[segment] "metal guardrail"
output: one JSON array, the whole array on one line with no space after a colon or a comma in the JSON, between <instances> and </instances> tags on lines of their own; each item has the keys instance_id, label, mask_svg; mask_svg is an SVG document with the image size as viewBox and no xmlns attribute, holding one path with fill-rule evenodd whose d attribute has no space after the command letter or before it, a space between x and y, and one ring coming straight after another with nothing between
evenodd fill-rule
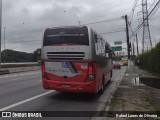
<instances>
[{"instance_id":1,"label":"metal guardrail","mask_svg":"<svg viewBox=\"0 0 160 120\"><path fill-rule=\"evenodd\" d=\"M9 70L7 69L0 69L0 75L4 74L8 74L9 72Z\"/></svg>"},{"instance_id":2,"label":"metal guardrail","mask_svg":"<svg viewBox=\"0 0 160 120\"><path fill-rule=\"evenodd\" d=\"M38 62L18 62L16 63L1 63L1 65L5 65L12 64L36 64Z\"/></svg>"},{"instance_id":3,"label":"metal guardrail","mask_svg":"<svg viewBox=\"0 0 160 120\"><path fill-rule=\"evenodd\" d=\"M15 73L20 72L24 72L31 71L40 70L40 64L39 64L36 62L29 62L31 63L27 62L29 63L3 63L1 64L0 75L4 74Z\"/></svg>"},{"instance_id":4,"label":"metal guardrail","mask_svg":"<svg viewBox=\"0 0 160 120\"><path fill-rule=\"evenodd\" d=\"M35 66L39 66L41 65L36 62L27 62L25 63L1 63L1 68L8 68L21 67Z\"/></svg>"}]
</instances>

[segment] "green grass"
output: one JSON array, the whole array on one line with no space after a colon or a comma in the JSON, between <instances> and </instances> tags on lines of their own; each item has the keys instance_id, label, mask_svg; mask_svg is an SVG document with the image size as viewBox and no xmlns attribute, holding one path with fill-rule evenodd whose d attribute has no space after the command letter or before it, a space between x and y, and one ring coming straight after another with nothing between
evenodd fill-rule
<instances>
[{"instance_id":1,"label":"green grass","mask_svg":"<svg viewBox=\"0 0 160 120\"><path fill-rule=\"evenodd\" d=\"M111 100L110 105L109 103L110 108L109 111L114 111L114 107L119 104L125 101L122 99L121 99L120 93L119 95L118 91L116 91Z\"/></svg>"},{"instance_id":2,"label":"green grass","mask_svg":"<svg viewBox=\"0 0 160 120\"><path fill-rule=\"evenodd\" d=\"M147 107L151 108L149 107L154 107L152 108L156 111L160 111L160 104L158 104L154 102L154 98L158 97L157 96L157 95L154 91L150 91L149 96L147 99L150 105L147 105Z\"/></svg>"}]
</instances>

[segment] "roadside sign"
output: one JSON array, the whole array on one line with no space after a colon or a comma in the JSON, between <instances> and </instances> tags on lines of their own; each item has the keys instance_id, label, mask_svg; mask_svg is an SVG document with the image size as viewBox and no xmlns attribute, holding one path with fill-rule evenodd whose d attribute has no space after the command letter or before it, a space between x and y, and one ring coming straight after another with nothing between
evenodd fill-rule
<instances>
[{"instance_id":1,"label":"roadside sign","mask_svg":"<svg viewBox=\"0 0 160 120\"><path fill-rule=\"evenodd\" d=\"M115 41L114 44L117 45L122 45L122 41Z\"/></svg>"},{"instance_id":2,"label":"roadside sign","mask_svg":"<svg viewBox=\"0 0 160 120\"><path fill-rule=\"evenodd\" d=\"M113 51L122 51L122 46L114 46L112 47L111 47Z\"/></svg>"}]
</instances>

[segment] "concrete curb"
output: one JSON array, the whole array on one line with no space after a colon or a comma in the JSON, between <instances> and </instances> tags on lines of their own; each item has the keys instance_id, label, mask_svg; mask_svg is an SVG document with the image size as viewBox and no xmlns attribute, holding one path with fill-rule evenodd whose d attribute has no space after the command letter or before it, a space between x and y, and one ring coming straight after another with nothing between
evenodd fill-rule
<instances>
[{"instance_id":1,"label":"concrete curb","mask_svg":"<svg viewBox=\"0 0 160 120\"><path fill-rule=\"evenodd\" d=\"M117 82L117 84L115 88L112 92L109 98L108 103L110 103L113 96L117 88L121 82L124 75L127 69L128 68L126 68L120 77L120 78ZM105 111L109 111L110 106L107 106L105 110Z\"/></svg>"}]
</instances>

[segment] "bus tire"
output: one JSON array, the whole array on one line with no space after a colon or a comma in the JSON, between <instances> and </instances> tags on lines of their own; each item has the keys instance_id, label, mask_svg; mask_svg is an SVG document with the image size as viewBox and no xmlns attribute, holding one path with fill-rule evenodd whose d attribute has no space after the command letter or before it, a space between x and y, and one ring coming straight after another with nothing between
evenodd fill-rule
<instances>
[{"instance_id":1,"label":"bus tire","mask_svg":"<svg viewBox=\"0 0 160 120\"><path fill-rule=\"evenodd\" d=\"M109 84L111 82L112 74L113 74L111 69L111 73L110 78L108 82Z\"/></svg>"},{"instance_id":2,"label":"bus tire","mask_svg":"<svg viewBox=\"0 0 160 120\"><path fill-rule=\"evenodd\" d=\"M100 88L99 94L103 94L104 90L104 76L103 74L103 79L101 89Z\"/></svg>"},{"instance_id":3,"label":"bus tire","mask_svg":"<svg viewBox=\"0 0 160 120\"><path fill-rule=\"evenodd\" d=\"M112 71L111 69L111 71L111 79L113 74Z\"/></svg>"},{"instance_id":4,"label":"bus tire","mask_svg":"<svg viewBox=\"0 0 160 120\"><path fill-rule=\"evenodd\" d=\"M99 94L103 94L104 90L104 83L101 87L101 88L99 92Z\"/></svg>"}]
</instances>

